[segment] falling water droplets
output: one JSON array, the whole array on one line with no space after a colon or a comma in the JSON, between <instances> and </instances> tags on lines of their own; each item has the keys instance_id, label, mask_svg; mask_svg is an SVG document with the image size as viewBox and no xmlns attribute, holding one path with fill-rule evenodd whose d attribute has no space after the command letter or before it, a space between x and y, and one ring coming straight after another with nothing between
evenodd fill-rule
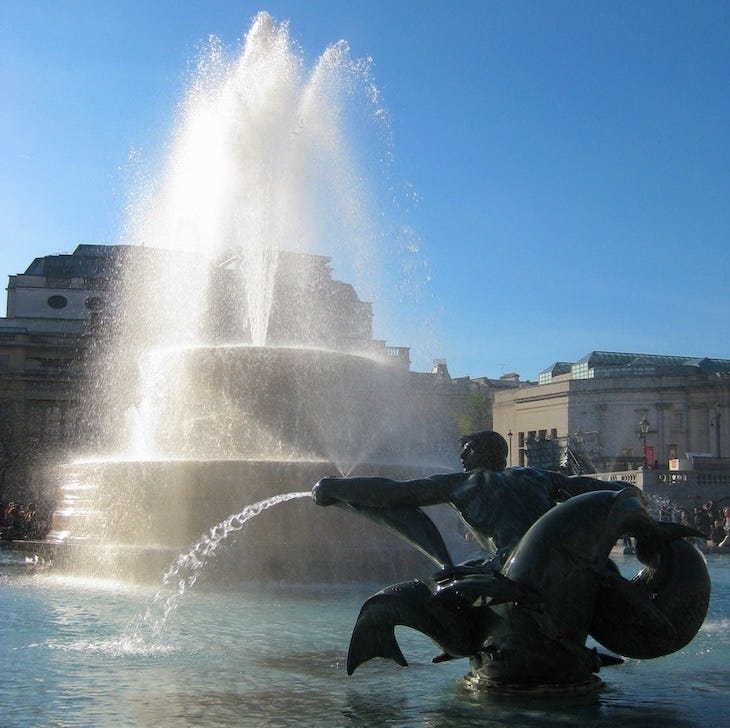
<instances>
[{"instance_id":1,"label":"falling water droplets","mask_svg":"<svg viewBox=\"0 0 730 728\"><path fill-rule=\"evenodd\" d=\"M170 616L176 608L180 600L194 585L205 567L225 539L232 534L243 529L246 523L271 507L287 501L311 496L311 491L300 491L273 496L247 506L239 512L228 517L213 527L204 535L186 552L177 557L162 577L162 587L155 594L150 605L143 616L135 626L135 631L150 630L155 637L159 638L163 635Z\"/></svg>"}]
</instances>

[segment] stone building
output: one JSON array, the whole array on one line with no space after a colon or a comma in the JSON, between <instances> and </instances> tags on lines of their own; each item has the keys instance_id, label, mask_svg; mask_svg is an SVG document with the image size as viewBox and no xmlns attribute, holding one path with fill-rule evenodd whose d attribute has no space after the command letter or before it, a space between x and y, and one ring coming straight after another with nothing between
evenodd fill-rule
<instances>
[{"instance_id":1,"label":"stone building","mask_svg":"<svg viewBox=\"0 0 730 728\"><path fill-rule=\"evenodd\" d=\"M34 259L25 272L9 276L6 318L0 319L0 503L12 499L43 500L44 486L34 486L33 470L76 449L83 450L94 437L85 427L88 413L98 406L99 391L85 391L91 364L114 326L120 293L131 277L152 282L136 290L138 310L153 309L166 279L164 271L180 264L179 254L137 246L107 245L80 245L70 254L49 255ZM519 379L489 380L452 379L444 362L435 362L432 372L410 372L409 349L372 338L372 304L360 300L352 285L333 279L329 257L279 252L285 261L277 270L267 343L300 344L379 357L401 372L409 407L418 412L423 431L417 437L423 449L432 447L435 461L458 467L458 437L466 432L490 427L494 391L519 385ZM209 342L246 341L245 317L230 315L245 305L246 294L235 268L247 263L241 250L233 249L207 267L196 267L209 281L213 293L203 325Z\"/></svg>"},{"instance_id":2,"label":"stone building","mask_svg":"<svg viewBox=\"0 0 730 728\"><path fill-rule=\"evenodd\" d=\"M495 429L508 438L512 464L565 469L569 472L628 472L643 468L667 472L712 465L717 474L720 459L730 456L730 430L723 426L730 401L730 360L593 351L575 363L559 362L543 371L536 385L496 393L493 416ZM730 477L724 485L715 478L724 495L730 495Z\"/></svg>"},{"instance_id":3,"label":"stone building","mask_svg":"<svg viewBox=\"0 0 730 728\"><path fill-rule=\"evenodd\" d=\"M89 325L104 308L119 249L93 245L82 245L72 254L37 257L23 273L9 276L6 317L0 320L0 494L1 499L43 500L44 495L33 487L33 469L56 456L59 451L71 447L78 432L79 406L79 383L83 376L83 336Z\"/></svg>"}]
</instances>

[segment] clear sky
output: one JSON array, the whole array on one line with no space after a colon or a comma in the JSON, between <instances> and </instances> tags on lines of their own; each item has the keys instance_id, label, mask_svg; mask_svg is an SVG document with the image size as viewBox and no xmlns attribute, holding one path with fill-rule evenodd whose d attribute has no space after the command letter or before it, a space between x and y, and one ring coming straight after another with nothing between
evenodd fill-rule
<instances>
[{"instance_id":1,"label":"clear sky","mask_svg":"<svg viewBox=\"0 0 730 728\"><path fill-rule=\"evenodd\" d=\"M415 190L418 201L407 214L419 244L414 300L403 319L375 316L375 334L394 345L412 346L415 370L427 370L434 358L446 358L453 376L497 376L514 370L529 380L555 361L572 361L595 349L730 358L730 3L710 1L521 2L372 0L358 3L331 1L53 0L1 0L0 5L0 277L22 272L35 256L72 251L78 243L118 242L125 214L130 150L161 148L198 48L212 33L235 50L258 10L266 10L278 21L286 20L308 63L336 40L348 40L353 57L373 57L375 79L390 114L398 185Z\"/></svg>"}]
</instances>

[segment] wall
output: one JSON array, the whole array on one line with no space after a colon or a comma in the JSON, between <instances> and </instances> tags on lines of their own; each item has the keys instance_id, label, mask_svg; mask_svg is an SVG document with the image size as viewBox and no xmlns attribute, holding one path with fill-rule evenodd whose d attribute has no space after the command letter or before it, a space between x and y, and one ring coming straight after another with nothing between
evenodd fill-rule
<instances>
[{"instance_id":1,"label":"wall","mask_svg":"<svg viewBox=\"0 0 730 728\"><path fill-rule=\"evenodd\" d=\"M661 465L667 463L672 445L679 456L690 450L730 456L730 391L727 378L714 375L695 374L688 376L650 377L615 377L599 379L567 380L495 393L493 420L495 429L504 436L513 433L513 464L518 464L519 433L557 432L559 438L575 438L578 432L588 454L607 470L623 467L622 462L638 465L643 455L643 444L639 436L639 423L645 415L651 424L645 444L653 448ZM715 402L720 405L720 454L717 450Z\"/></svg>"}]
</instances>

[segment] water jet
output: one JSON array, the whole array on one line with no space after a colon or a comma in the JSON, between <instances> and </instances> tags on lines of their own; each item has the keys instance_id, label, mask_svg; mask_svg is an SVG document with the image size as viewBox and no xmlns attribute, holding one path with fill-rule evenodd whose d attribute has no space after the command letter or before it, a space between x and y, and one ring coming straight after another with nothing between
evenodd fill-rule
<instances>
[{"instance_id":1,"label":"water jet","mask_svg":"<svg viewBox=\"0 0 730 728\"><path fill-rule=\"evenodd\" d=\"M203 57L183 101L165 165L132 204L124 245L115 247L111 298L104 313L94 318L88 337L92 374L85 398L91 415L84 424L89 453L59 467L60 500L49 539L64 545L56 551L65 568L115 571L127 578L158 573L164 563L214 525L256 500L307 487L326 475L386 472L396 478L422 474L453 465L458 429L436 394L414 384L406 349L372 338L372 304L361 300L353 286L333 277L332 262L346 261L377 276L374 226L358 164L366 154L351 135L348 119L365 108L375 124L383 122L367 62L353 60L342 41L327 49L308 74L286 27L263 12L256 17L238 58L228 60L216 40ZM421 558L366 524L354 530L298 503L281 507L252 523L247 538L247 576L252 579L347 580L398 571L400 561L414 569ZM354 564L337 556L331 548L333 542L357 555Z\"/></svg>"}]
</instances>

